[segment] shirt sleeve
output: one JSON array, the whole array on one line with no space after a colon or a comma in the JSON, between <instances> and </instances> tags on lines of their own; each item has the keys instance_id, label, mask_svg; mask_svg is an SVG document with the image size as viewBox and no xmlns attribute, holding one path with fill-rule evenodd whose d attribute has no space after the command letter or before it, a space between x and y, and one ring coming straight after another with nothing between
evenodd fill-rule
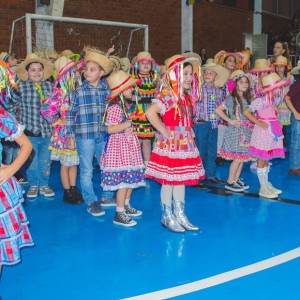
<instances>
[{"instance_id":1,"label":"shirt sleeve","mask_svg":"<svg viewBox=\"0 0 300 300\"><path fill-rule=\"evenodd\" d=\"M75 120L78 109L79 97L79 90L76 90L73 94L70 100L69 109L67 113L66 114L66 130L68 134L68 137L74 137L75 135Z\"/></svg>"},{"instance_id":2,"label":"shirt sleeve","mask_svg":"<svg viewBox=\"0 0 300 300\"><path fill-rule=\"evenodd\" d=\"M18 130L20 130L23 128L18 129L18 126L14 118L9 113L4 111L5 110L0 110L0 138L5 138L5 139L18 133Z\"/></svg>"},{"instance_id":3,"label":"shirt sleeve","mask_svg":"<svg viewBox=\"0 0 300 300\"><path fill-rule=\"evenodd\" d=\"M105 121L105 125L107 126L112 125L116 125L122 123L123 119L124 119L124 115L122 109L119 105L113 105L109 107L108 106L107 112L107 116Z\"/></svg>"},{"instance_id":4,"label":"shirt sleeve","mask_svg":"<svg viewBox=\"0 0 300 300\"><path fill-rule=\"evenodd\" d=\"M253 100L249 106L250 111L253 113L256 111L258 111L262 109L263 107L263 102L261 98L256 98L258 99Z\"/></svg>"}]
</instances>

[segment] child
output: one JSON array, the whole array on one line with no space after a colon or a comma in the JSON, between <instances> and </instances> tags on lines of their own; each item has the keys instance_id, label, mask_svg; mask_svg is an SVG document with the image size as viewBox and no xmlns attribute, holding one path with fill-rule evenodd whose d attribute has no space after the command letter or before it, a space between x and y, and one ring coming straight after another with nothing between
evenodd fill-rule
<instances>
[{"instance_id":1,"label":"child","mask_svg":"<svg viewBox=\"0 0 300 300\"><path fill-rule=\"evenodd\" d=\"M153 127L147 119L145 112L150 105L151 101L154 97L156 92L157 86L157 79L159 75L159 68L152 57L150 53L146 52L139 52L133 65L131 66L130 73L133 78L140 79L137 86L138 96L138 101L131 106L130 112L130 116L132 120L133 128L138 137L140 142L145 166L147 167L151 153L152 146L152 142L155 135L155 131Z\"/></svg>"},{"instance_id":2,"label":"child","mask_svg":"<svg viewBox=\"0 0 300 300\"><path fill-rule=\"evenodd\" d=\"M133 188L137 188L145 185L144 174L145 169L137 136L133 131L131 121L126 113L125 104L125 99L131 99L133 90L132 86L137 83L137 79L133 79L122 70L113 72L106 80L111 90L111 95L107 99L110 103L108 107L105 122L106 127L107 125L108 139L105 149L102 153L101 160L101 171L102 169L101 184L104 190L112 191L117 190L116 199L117 205L113 223L119 225L127 227L136 225L136 222L129 217L141 216L142 212L130 206L130 199Z\"/></svg>"},{"instance_id":3,"label":"child","mask_svg":"<svg viewBox=\"0 0 300 300\"><path fill-rule=\"evenodd\" d=\"M194 141L192 127L193 123L192 116L194 106L200 95L199 89L200 67L200 61L194 58L186 58L181 55L174 55L166 61L167 70L163 76L160 91L146 112L147 117L151 123L158 131L157 138L146 172L146 177L153 179L162 184L161 193L161 203L162 213L161 224L174 232L183 232L186 230L196 231L200 228L190 223L185 213L185 185L196 185L200 180L204 179L204 171L199 153Z\"/></svg>"},{"instance_id":4,"label":"child","mask_svg":"<svg viewBox=\"0 0 300 300\"><path fill-rule=\"evenodd\" d=\"M71 98L70 102L69 109L66 115L66 128L68 135L68 146L70 150L75 150L77 145L80 164L80 176L81 190L83 198L88 207L87 211L94 216L101 216L105 214L95 194L92 180L94 154L99 161L101 153L105 145L105 134L106 130L105 126L101 126L103 115L105 111L105 99L109 96L110 92L108 86L100 79L111 71L111 65L109 60L105 55L101 54L95 50L91 50L86 53L85 59L86 65L84 75L86 79L81 86L77 87ZM112 197L112 192L105 192L102 196L108 199Z\"/></svg>"},{"instance_id":5,"label":"child","mask_svg":"<svg viewBox=\"0 0 300 300\"><path fill-rule=\"evenodd\" d=\"M284 158L282 129L279 121L277 117L277 112L275 108L278 105L280 98L284 96L284 87L289 84L289 80L283 81L280 78L276 73L266 75L262 79L262 88L259 92L258 97L252 101L248 108L244 111L244 115L253 123L255 124L251 139L248 153L252 156L258 158L257 167L257 174L260 185L259 195L268 198L277 198L282 191L273 187L268 178L269 168L268 160L275 158ZM256 111L258 116L256 118L252 114Z\"/></svg>"},{"instance_id":6,"label":"child","mask_svg":"<svg viewBox=\"0 0 300 300\"><path fill-rule=\"evenodd\" d=\"M243 111L247 108L251 101L251 92L249 75L240 70L237 70L232 73L230 77L230 88L231 96L226 97L226 101L216 108L216 113L228 123L225 133L223 145L219 151L219 155L226 160L232 160L229 171L229 175L224 188L236 192L241 192L250 187L243 182L240 176L243 167L243 163L253 159L248 153L249 144L251 135L251 124L243 114ZM223 113L226 109L227 114Z\"/></svg>"},{"instance_id":7,"label":"child","mask_svg":"<svg viewBox=\"0 0 300 300\"><path fill-rule=\"evenodd\" d=\"M17 74L20 80L18 90L14 92L8 109L13 112L13 105L20 105L20 123L26 127L24 132L29 138L33 146L33 150L27 171L30 187L27 193L27 198L37 198L38 192L46 197L51 197L56 196L54 192L49 186L50 167L51 163L50 157L51 153L48 147L50 142L51 132L51 125L45 121L40 113L42 104L52 92L52 84L46 80L50 77L53 71L53 63L39 57L35 54L31 52L20 65L18 69Z\"/></svg>"},{"instance_id":8,"label":"child","mask_svg":"<svg viewBox=\"0 0 300 300\"><path fill-rule=\"evenodd\" d=\"M213 63L207 63L202 69L204 82L201 88L202 92L201 100L196 102L196 113L194 118L195 126L195 136L196 144L199 150L203 163L206 174L206 182L218 184L224 184L224 182L215 177L216 163L218 130L218 123L219 119L215 112L215 108L221 104L223 100L223 93L221 89L227 80L228 78L228 71L223 67ZM201 187L204 186L200 184Z\"/></svg>"},{"instance_id":9,"label":"child","mask_svg":"<svg viewBox=\"0 0 300 300\"><path fill-rule=\"evenodd\" d=\"M30 154L32 147L30 141L23 133L24 126L17 125L11 115L0 108L0 137L8 140L15 141L20 146L20 150L15 160L9 165L2 165L0 173L0 183L1 187L0 192L0 277L2 265L13 265L20 262L20 248L27 246L32 246L33 242L28 227L28 221L20 202L24 201L22 188L18 183L13 175L24 163ZM3 105L8 90L14 83L7 69L8 65L0 63L0 91L1 105ZM0 143L0 162L2 154L2 147Z\"/></svg>"},{"instance_id":10,"label":"child","mask_svg":"<svg viewBox=\"0 0 300 300\"><path fill-rule=\"evenodd\" d=\"M64 190L63 200L68 203L73 204L79 204L83 202L83 199L80 193L76 187L77 170L77 166L79 163L79 158L76 150L69 149L67 145L67 135L65 127L65 118L68 108L71 95L74 92L76 84L75 79L75 69L76 63L64 56L62 56L53 63L56 71L56 80L54 84L54 91L41 107L41 113L46 120L52 125L53 131L50 142L49 148L51 151L51 160L60 161L61 165L60 172L61 179Z\"/></svg>"}]
</instances>

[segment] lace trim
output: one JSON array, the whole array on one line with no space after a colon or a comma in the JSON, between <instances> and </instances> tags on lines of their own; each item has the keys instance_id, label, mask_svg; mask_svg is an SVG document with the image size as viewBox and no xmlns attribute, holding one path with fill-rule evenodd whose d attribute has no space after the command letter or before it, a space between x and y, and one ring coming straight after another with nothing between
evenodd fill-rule
<instances>
[{"instance_id":1,"label":"lace trim","mask_svg":"<svg viewBox=\"0 0 300 300\"><path fill-rule=\"evenodd\" d=\"M17 132L6 138L4 139L7 141L11 141L11 142L18 138L23 134L25 127L24 125L18 124L17 127Z\"/></svg>"}]
</instances>

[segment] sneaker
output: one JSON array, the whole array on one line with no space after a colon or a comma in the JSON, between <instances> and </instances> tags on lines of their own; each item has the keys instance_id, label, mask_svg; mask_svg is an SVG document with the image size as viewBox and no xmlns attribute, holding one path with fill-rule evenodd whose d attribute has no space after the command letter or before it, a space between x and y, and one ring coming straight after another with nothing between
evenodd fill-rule
<instances>
[{"instance_id":1,"label":"sneaker","mask_svg":"<svg viewBox=\"0 0 300 300\"><path fill-rule=\"evenodd\" d=\"M39 190L38 186L31 186L28 191L27 194L27 198L36 198L38 195L38 190Z\"/></svg>"},{"instance_id":2,"label":"sneaker","mask_svg":"<svg viewBox=\"0 0 300 300\"><path fill-rule=\"evenodd\" d=\"M113 223L119 225L127 227L135 226L138 223L132 219L131 218L127 216L125 212L116 212L113 221Z\"/></svg>"},{"instance_id":3,"label":"sneaker","mask_svg":"<svg viewBox=\"0 0 300 300\"><path fill-rule=\"evenodd\" d=\"M20 178L17 178L19 182L21 185L25 185L29 183L28 179L22 176L18 177Z\"/></svg>"},{"instance_id":4,"label":"sneaker","mask_svg":"<svg viewBox=\"0 0 300 300\"><path fill-rule=\"evenodd\" d=\"M277 195L282 193L282 190L275 188L269 181L267 185L267 186L270 190L276 194L277 194Z\"/></svg>"},{"instance_id":5,"label":"sneaker","mask_svg":"<svg viewBox=\"0 0 300 300\"><path fill-rule=\"evenodd\" d=\"M225 189L230 190L236 192L243 192L244 190L244 188L240 186L237 182L232 182L231 184L227 182L226 181L225 188Z\"/></svg>"},{"instance_id":6,"label":"sneaker","mask_svg":"<svg viewBox=\"0 0 300 300\"><path fill-rule=\"evenodd\" d=\"M102 196L101 202L101 206L104 207L112 207L116 206L116 198L114 197L107 199L106 199L103 197Z\"/></svg>"},{"instance_id":7,"label":"sneaker","mask_svg":"<svg viewBox=\"0 0 300 300\"><path fill-rule=\"evenodd\" d=\"M41 195L43 195L45 197L51 197L55 196L55 194L53 190L47 186L43 186L41 187L40 187L39 191Z\"/></svg>"},{"instance_id":8,"label":"sneaker","mask_svg":"<svg viewBox=\"0 0 300 300\"><path fill-rule=\"evenodd\" d=\"M242 179L243 178L240 178L235 182L242 187L244 189L249 189L249 185L246 184Z\"/></svg>"},{"instance_id":9,"label":"sneaker","mask_svg":"<svg viewBox=\"0 0 300 300\"><path fill-rule=\"evenodd\" d=\"M278 194L275 193L269 189L267 185L263 185L263 187L262 185L259 191L259 195L262 197L271 199L278 198Z\"/></svg>"},{"instance_id":10,"label":"sneaker","mask_svg":"<svg viewBox=\"0 0 300 300\"><path fill-rule=\"evenodd\" d=\"M91 215L96 216L101 216L105 214L105 211L101 209L101 205L100 204L98 201L96 201L92 202L89 206L88 204L87 210Z\"/></svg>"},{"instance_id":11,"label":"sneaker","mask_svg":"<svg viewBox=\"0 0 300 300\"><path fill-rule=\"evenodd\" d=\"M136 217L142 215L142 211L136 209L131 207L129 203L128 205L125 205L125 212L127 216Z\"/></svg>"},{"instance_id":12,"label":"sneaker","mask_svg":"<svg viewBox=\"0 0 300 300\"><path fill-rule=\"evenodd\" d=\"M72 196L75 202L78 202L78 204L83 202L83 198L79 190L76 186L71 186L70 189Z\"/></svg>"},{"instance_id":13,"label":"sneaker","mask_svg":"<svg viewBox=\"0 0 300 300\"><path fill-rule=\"evenodd\" d=\"M80 195L81 197L74 195L73 190L74 189L64 190L63 201L65 202L76 205L77 204L81 204L83 202L83 198L82 197L80 193Z\"/></svg>"}]
</instances>

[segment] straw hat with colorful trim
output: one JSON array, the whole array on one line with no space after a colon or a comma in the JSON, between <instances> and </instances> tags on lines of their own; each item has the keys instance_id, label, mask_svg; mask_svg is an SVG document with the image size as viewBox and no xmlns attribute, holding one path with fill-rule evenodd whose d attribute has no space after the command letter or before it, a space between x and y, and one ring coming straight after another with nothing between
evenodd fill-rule
<instances>
[{"instance_id":1,"label":"straw hat with colorful trim","mask_svg":"<svg viewBox=\"0 0 300 300\"><path fill-rule=\"evenodd\" d=\"M184 56L186 58L192 58L190 57L198 59L200 63L201 66L202 64L202 60L199 54L192 52L186 52L181 55Z\"/></svg>"},{"instance_id":2,"label":"straw hat with colorful trim","mask_svg":"<svg viewBox=\"0 0 300 300\"><path fill-rule=\"evenodd\" d=\"M67 56L68 57L74 55L73 51L72 51L68 49L64 50L59 54L62 56Z\"/></svg>"},{"instance_id":3,"label":"straw hat with colorful trim","mask_svg":"<svg viewBox=\"0 0 300 300\"><path fill-rule=\"evenodd\" d=\"M274 63L273 62L272 66L284 66L289 67L288 64L287 58L283 56L277 56Z\"/></svg>"},{"instance_id":4,"label":"straw hat with colorful trim","mask_svg":"<svg viewBox=\"0 0 300 300\"><path fill-rule=\"evenodd\" d=\"M249 73L253 74L254 73L271 72L275 71L274 70L272 67L271 68L267 59L256 59L254 63L254 67L250 70L249 69Z\"/></svg>"},{"instance_id":5,"label":"straw hat with colorful trim","mask_svg":"<svg viewBox=\"0 0 300 300\"><path fill-rule=\"evenodd\" d=\"M104 55L99 53L98 51L91 50L86 53L85 60L87 62L94 62L98 64L104 71L104 75L107 75L112 69L112 65L109 59Z\"/></svg>"},{"instance_id":6,"label":"straw hat with colorful trim","mask_svg":"<svg viewBox=\"0 0 300 300\"><path fill-rule=\"evenodd\" d=\"M74 67L76 64L77 63L64 56L63 56L59 58L54 62L54 67L57 72L57 77L60 77L66 72L70 69Z\"/></svg>"},{"instance_id":7,"label":"straw hat with colorful trim","mask_svg":"<svg viewBox=\"0 0 300 300\"><path fill-rule=\"evenodd\" d=\"M143 52L139 52L136 57L136 62L141 62L139 61L145 60L153 62L155 62L150 53L145 51L141 51Z\"/></svg>"},{"instance_id":8,"label":"straw hat with colorful trim","mask_svg":"<svg viewBox=\"0 0 300 300\"><path fill-rule=\"evenodd\" d=\"M223 66L213 63L206 63L202 68L202 72L204 72L206 70L210 70L216 73L218 76L214 83L215 86L218 87L222 87L228 79L229 75L228 71Z\"/></svg>"},{"instance_id":9,"label":"straw hat with colorful trim","mask_svg":"<svg viewBox=\"0 0 300 300\"><path fill-rule=\"evenodd\" d=\"M253 82L251 75L241 70L235 70L235 71L231 73L230 78L231 79L233 79L235 81L243 77L247 77L249 79L250 83L251 86Z\"/></svg>"},{"instance_id":10,"label":"straw hat with colorful trim","mask_svg":"<svg viewBox=\"0 0 300 300\"><path fill-rule=\"evenodd\" d=\"M289 80L290 79L284 80L283 81L277 73L272 73L262 77L261 82L262 80L262 87L260 91L261 94L263 94L271 91L277 88L279 88L283 87L288 84Z\"/></svg>"},{"instance_id":11,"label":"straw hat with colorful trim","mask_svg":"<svg viewBox=\"0 0 300 300\"><path fill-rule=\"evenodd\" d=\"M25 60L20 64L17 70L17 74L19 78L21 81L25 81L28 80L28 73L26 69L27 66L32 63L39 63L43 65L44 69L44 73L43 80L45 80L49 78L52 75L53 71L53 65L50 61L39 57L34 53L31 53L27 55Z\"/></svg>"},{"instance_id":12,"label":"straw hat with colorful trim","mask_svg":"<svg viewBox=\"0 0 300 300\"><path fill-rule=\"evenodd\" d=\"M9 57L12 56L14 57L14 54L5 52L2 52L0 55L0 60L5 61L3 62L7 62Z\"/></svg>"},{"instance_id":13,"label":"straw hat with colorful trim","mask_svg":"<svg viewBox=\"0 0 300 300\"><path fill-rule=\"evenodd\" d=\"M236 61L236 65L235 69L242 69L243 65L245 64L244 57L240 52L230 52L220 51L220 53L216 58L216 63L220 65L224 66L226 58L230 56L232 56L234 57Z\"/></svg>"},{"instance_id":14,"label":"straw hat with colorful trim","mask_svg":"<svg viewBox=\"0 0 300 300\"><path fill-rule=\"evenodd\" d=\"M182 55L173 55L173 56L165 60L166 70L167 72L175 68L175 67L188 62L189 64L190 62L193 67L193 73L195 73L201 65L200 61L197 59L193 57L187 58Z\"/></svg>"},{"instance_id":15,"label":"straw hat with colorful trim","mask_svg":"<svg viewBox=\"0 0 300 300\"><path fill-rule=\"evenodd\" d=\"M295 75L299 75L300 67L300 60L298 60L297 64L298 65L291 70L291 74Z\"/></svg>"},{"instance_id":16,"label":"straw hat with colorful trim","mask_svg":"<svg viewBox=\"0 0 300 300\"><path fill-rule=\"evenodd\" d=\"M129 87L135 84L140 79L135 79L128 75L125 71L121 70L117 70L119 71L114 72L107 78L107 82L109 87L111 91L111 95L107 99L107 100L111 100L121 93Z\"/></svg>"}]
</instances>

